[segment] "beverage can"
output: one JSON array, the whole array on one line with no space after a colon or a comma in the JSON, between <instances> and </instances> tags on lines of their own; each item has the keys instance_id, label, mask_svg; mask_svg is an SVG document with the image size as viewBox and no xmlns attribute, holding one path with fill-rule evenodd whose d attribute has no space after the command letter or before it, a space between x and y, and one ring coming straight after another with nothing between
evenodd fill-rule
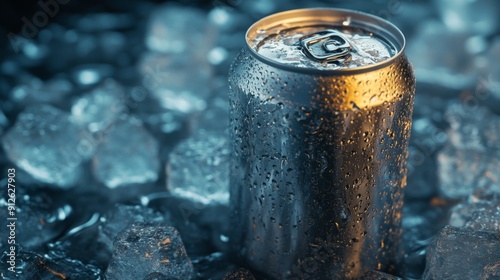
<instances>
[{"instance_id":1,"label":"beverage can","mask_svg":"<svg viewBox=\"0 0 500 280\"><path fill-rule=\"evenodd\" d=\"M415 86L414 71L404 53L405 37L393 24L375 16L349 10L320 8L293 10L272 15L258 21L250 27L246 35L246 45L234 61L230 71L230 127L232 151L230 183L230 203L232 232L230 238L231 250L247 265L269 279L355 279L371 269L395 273L404 256L400 248L403 189L406 184L406 164Z\"/></svg>"}]
</instances>

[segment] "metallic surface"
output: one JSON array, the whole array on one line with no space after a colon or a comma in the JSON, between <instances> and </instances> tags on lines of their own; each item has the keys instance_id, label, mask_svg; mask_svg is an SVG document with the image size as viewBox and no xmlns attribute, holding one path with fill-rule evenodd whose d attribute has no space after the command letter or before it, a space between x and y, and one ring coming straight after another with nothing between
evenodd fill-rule
<instances>
[{"instance_id":1,"label":"metallic surface","mask_svg":"<svg viewBox=\"0 0 500 280\"><path fill-rule=\"evenodd\" d=\"M401 235L401 213L406 175L407 146L410 130L415 82L412 68L404 54L404 39L399 31L389 23L375 25L383 20L350 11L329 9L313 10L308 9L282 13L263 19L250 28L247 39L249 46L241 52L234 62L230 73L231 131L233 143L230 201L233 231L230 240L234 252L250 267L273 279L346 279L358 277L370 270L393 271L403 257L399 247ZM394 42L400 51L397 55L384 62L365 67L337 70L314 70L280 65L256 54L251 47L253 29L267 28L276 21L284 20L290 25L320 21L335 23L345 20L348 15L353 24L363 24Z\"/></svg>"}]
</instances>

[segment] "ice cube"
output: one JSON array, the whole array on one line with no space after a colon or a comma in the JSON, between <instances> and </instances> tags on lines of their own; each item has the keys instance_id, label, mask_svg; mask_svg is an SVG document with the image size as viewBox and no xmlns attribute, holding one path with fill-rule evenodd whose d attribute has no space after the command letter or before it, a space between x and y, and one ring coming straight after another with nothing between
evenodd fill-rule
<instances>
[{"instance_id":1,"label":"ice cube","mask_svg":"<svg viewBox=\"0 0 500 280\"><path fill-rule=\"evenodd\" d=\"M58 77L52 79L45 82L36 77L30 76L25 76L19 84L12 89L11 93L12 99L16 102L23 104L52 103L60 103L68 97L73 89L72 84L64 78Z\"/></svg>"},{"instance_id":2,"label":"ice cube","mask_svg":"<svg viewBox=\"0 0 500 280\"><path fill-rule=\"evenodd\" d=\"M90 215L88 208L87 211L81 212L76 214L84 217L75 218L82 221L76 221L69 227L65 235L59 238L54 242L46 244L49 251L48 256L54 259L59 259L66 258L78 260L86 264L90 264L100 268L101 269L105 269L110 261L112 252L112 241L107 239L99 238L98 232L99 216L96 212Z\"/></svg>"},{"instance_id":3,"label":"ice cube","mask_svg":"<svg viewBox=\"0 0 500 280\"><path fill-rule=\"evenodd\" d=\"M432 197L435 193L437 189L436 159L436 153L443 146L447 139L446 133L442 130L436 127L432 121L427 117L413 117L412 134L410 139L409 156L407 167L408 167L408 181L405 190L405 198L419 198Z\"/></svg>"},{"instance_id":4,"label":"ice cube","mask_svg":"<svg viewBox=\"0 0 500 280\"><path fill-rule=\"evenodd\" d=\"M426 117L418 117L413 119L412 132L412 137L411 141L413 145L419 147L423 150L428 150L429 153L432 153L441 148L448 138L445 132L437 127L430 118Z\"/></svg>"},{"instance_id":5,"label":"ice cube","mask_svg":"<svg viewBox=\"0 0 500 280\"><path fill-rule=\"evenodd\" d=\"M443 227L447 222L447 214L449 206L447 204L443 204L441 200L432 200L429 202L421 200L416 200L405 203L403 210L403 218L402 222L403 232L403 238L405 246L405 251L410 252L420 249L428 245L429 239Z\"/></svg>"},{"instance_id":6,"label":"ice cube","mask_svg":"<svg viewBox=\"0 0 500 280\"><path fill-rule=\"evenodd\" d=\"M408 44L407 53L409 58L414 64L417 80L423 82L432 83L452 88L462 89L468 87L473 87L477 77L477 72L474 63L474 56L469 52L465 46L467 41L471 35L462 33L451 33L442 23L433 21L427 21L420 24L415 36L412 40L412 44Z\"/></svg>"},{"instance_id":7,"label":"ice cube","mask_svg":"<svg viewBox=\"0 0 500 280\"><path fill-rule=\"evenodd\" d=\"M495 192L500 193L500 158L496 151L484 152L474 149L458 149L449 144L438 153L438 167L439 189L441 195L448 198L455 199L468 196L473 193L476 189L489 188L495 190Z\"/></svg>"},{"instance_id":8,"label":"ice cube","mask_svg":"<svg viewBox=\"0 0 500 280\"><path fill-rule=\"evenodd\" d=\"M373 270L366 273L361 277L357 280L401 280L403 279L389 274L378 271L375 271Z\"/></svg>"},{"instance_id":9,"label":"ice cube","mask_svg":"<svg viewBox=\"0 0 500 280\"><path fill-rule=\"evenodd\" d=\"M78 280L101 279L101 271L97 268L91 265L84 265L79 261L66 258L58 258L54 259L26 250L18 245L15 258L14 272L6 270L11 266L7 261L10 260L9 251L3 252L0 265L2 272L3 279L34 279L41 280L64 279Z\"/></svg>"},{"instance_id":10,"label":"ice cube","mask_svg":"<svg viewBox=\"0 0 500 280\"><path fill-rule=\"evenodd\" d=\"M207 205L175 196L169 193L165 193L161 195L154 194L142 197L142 200L148 202L149 206L169 216L172 224L179 232L184 242L187 251L190 256L205 256L215 251L224 251L224 245L227 245L227 238L229 225L227 224L229 211L227 205Z\"/></svg>"},{"instance_id":11,"label":"ice cube","mask_svg":"<svg viewBox=\"0 0 500 280\"><path fill-rule=\"evenodd\" d=\"M481 200L476 202L470 201L466 201L459 204L452 208L451 211L449 225L456 227L462 227L474 229L474 230L500 232L500 198L489 200Z\"/></svg>"},{"instance_id":12,"label":"ice cube","mask_svg":"<svg viewBox=\"0 0 500 280\"><path fill-rule=\"evenodd\" d=\"M136 205L127 205L117 204L101 218L101 222L99 227L101 233L108 237L110 240L114 240L118 234L120 232L126 228L130 223L137 222L166 222L164 216L150 208L144 206Z\"/></svg>"},{"instance_id":13,"label":"ice cube","mask_svg":"<svg viewBox=\"0 0 500 280\"><path fill-rule=\"evenodd\" d=\"M193 266L185 251L183 243L176 229L160 223L133 223L118 235L114 243L114 250L112 259L105 273L105 278L109 280L116 279L142 279L153 273L160 273L167 277L178 279L190 279L193 273Z\"/></svg>"},{"instance_id":14,"label":"ice cube","mask_svg":"<svg viewBox=\"0 0 500 280\"><path fill-rule=\"evenodd\" d=\"M445 119L446 115L445 113L451 101L456 99L456 97L460 95L461 91L456 89L446 87L435 84L431 84L423 82L417 82L417 93L414 99L414 107L413 116L417 118L429 118L436 127L442 130L449 126Z\"/></svg>"},{"instance_id":15,"label":"ice cube","mask_svg":"<svg viewBox=\"0 0 500 280\"><path fill-rule=\"evenodd\" d=\"M94 152L95 146L89 139L85 131L74 122L70 115L49 105L34 105L27 108L18 116L15 124L5 135L2 140L2 144L8 158L19 167L41 182L53 184L57 186L66 188L75 184L80 173L81 163L88 159Z\"/></svg>"},{"instance_id":16,"label":"ice cube","mask_svg":"<svg viewBox=\"0 0 500 280\"><path fill-rule=\"evenodd\" d=\"M71 110L74 118L79 124L86 125L91 132L96 132L104 129L119 118L127 109L123 87L114 80L108 79L99 86L95 88L89 93L84 95L75 101Z\"/></svg>"},{"instance_id":17,"label":"ice cube","mask_svg":"<svg viewBox=\"0 0 500 280\"><path fill-rule=\"evenodd\" d=\"M137 104L133 110L133 117L141 120L143 124L152 134L162 144L160 148L160 158L167 158L169 152L173 149L174 145L178 143L180 139L187 137L192 129L192 123L198 114L187 114L177 111L163 108L155 98L149 92L136 89L132 91L131 96L135 96Z\"/></svg>"},{"instance_id":18,"label":"ice cube","mask_svg":"<svg viewBox=\"0 0 500 280\"><path fill-rule=\"evenodd\" d=\"M205 57L209 50L212 48L216 33L216 30L207 19L207 15L202 11L197 9L173 4L167 4L162 6L158 6L150 18L147 28L145 40L147 46L151 51L180 55L186 60L192 59L193 56L198 57Z\"/></svg>"},{"instance_id":19,"label":"ice cube","mask_svg":"<svg viewBox=\"0 0 500 280\"><path fill-rule=\"evenodd\" d=\"M215 80L216 89L215 87L216 94L210 101L207 109L202 113L196 126L199 129L223 132L228 129L229 125L229 104L228 93L229 87L227 83L227 78L223 77L225 78Z\"/></svg>"},{"instance_id":20,"label":"ice cube","mask_svg":"<svg viewBox=\"0 0 500 280\"><path fill-rule=\"evenodd\" d=\"M228 104L228 100L223 98L216 97L212 101L212 105L200 116L199 121L196 126L200 129L211 131L217 131L222 133L229 128L229 111Z\"/></svg>"},{"instance_id":21,"label":"ice cube","mask_svg":"<svg viewBox=\"0 0 500 280\"><path fill-rule=\"evenodd\" d=\"M74 68L72 71L72 77L75 82L79 85L84 87L87 86L94 85L100 82L105 78L112 76L114 68L110 65L104 64L85 64Z\"/></svg>"},{"instance_id":22,"label":"ice cube","mask_svg":"<svg viewBox=\"0 0 500 280\"><path fill-rule=\"evenodd\" d=\"M96 213L86 220L72 227L67 234L55 242L48 245L51 256L67 257L79 260L83 262L92 264L103 269L107 267L111 258L113 249L113 241L120 232L133 222L164 222L165 220L162 215L149 208L138 205L126 205L118 204L113 207L101 217ZM90 197L80 197L83 203L90 203ZM105 203L94 199L92 203ZM90 210L86 209L87 213ZM89 215L84 213L83 215Z\"/></svg>"},{"instance_id":23,"label":"ice cube","mask_svg":"<svg viewBox=\"0 0 500 280\"><path fill-rule=\"evenodd\" d=\"M447 224L447 214L450 206L444 200L435 198L430 201L422 200L414 200L406 201L403 210L403 218L402 222L403 232L403 238L402 242L405 255L405 261L404 266L405 276L418 279L420 278L425 268L425 262L426 248L430 243L432 238L441 228Z\"/></svg>"},{"instance_id":24,"label":"ice cube","mask_svg":"<svg viewBox=\"0 0 500 280\"><path fill-rule=\"evenodd\" d=\"M449 198L458 198L466 196L473 193L476 189L489 189L489 191L500 192L500 179L497 175L500 169L500 156L500 118L494 115L485 108L478 106L470 106L466 103L454 103L449 106L446 112L446 118L450 125L449 131L447 131L449 142L443 150L438 154L439 186L441 194Z\"/></svg>"},{"instance_id":25,"label":"ice cube","mask_svg":"<svg viewBox=\"0 0 500 280\"><path fill-rule=\"evenodd\" d=\"M185 113L190 113L203 111L207 106L207 101L211 92L211 87L212 67L205 61L195 60L176 55L170 55L150 52L145 54L139 64L139 69L143 77L143 84L145 88L152 92L152 96L157 99L164 108Z\"/></svg>"},{"instance_id":26,"label":"ice cube","mask_svg":"<svg viewBox=\"0 0 500 280\"><path fill-rule=\"evenodd\" d=\"M180 130L185 127L188 120L185 115L175 111L167 110L162 111L164 112L156 113L147 113L136 114L137 117L141 119L144 123L146 127L155 133L155 135L161 135L170 134Z\"/></svg>"},{"instance_id":27,"label":"ice cube","mask_svg":"<svg viewBox=\"0 0 500 280\"><path fill-rule=\"evenodd\" d=\"M446 120L450 123L450 128L447 132L450 143L457 148L466 148L486 151L491 148L500 150L500 117L492 114L487 108L478 106L470 106L465 103L452 103L447 109L445 114Z\"/></svg>"},{"instance_id":28,"label":"ice cube","mask_svg":"<svg viewBox=\"0 0 500 280\"><path fill-rule=\"evenodd\" d=\"M73 212L73 208L69 204L62 202L62 198L56 194L43 191L27 192L24 185L14 184L17 186L15 201L11 201L0 197L0 212L3 217L13 217L18 219L15 221L16 227L16 232L15 239L17 244L21 244L28 249L37 249L47 242L57 237L66 230L67 224L70 216ZM2 230L0 233L0 248L6 248L8 245L9 230ZM14 215L10 215L11 211L7 209L8 204L12 205L14 202L16 211L12 211ZM7 179L0 181L3 185L7 186Z\"/></svg>"},{"instance_id":29,"label":"ice cube","mask_svg":"<svg viewBox=\"0 0 500 280\"><path fill-rule=\"evenodd\" d=\"M468 0L435 0L441 20L445 23L448 29L455 32L472 32L477 34L488 35L493 33L498 30L498 11L500 7L499 3L494 0L481 0L472 2Z\"/></svg>"},{"instance_id":30,"label":"ice cube","mask_svg":"<svg viewBox=\"0 0 500 280\"><path fill-rule=\"evenodd\" d=\"M109 188L114 188L127 185L142 184L157 180L160 162L158 158L159 146L157 141L142 125L137 119L127 119L115 123L103 131L103 137L92 160L92 166L94 175L96 179L103 183Z\"/></svg>"},{"instance_id":31,"label":"ice cube","mask_svg":"<svg viewBox=\"0 0 500 280\"><path fill-rule=\"evenodd\" d=\"M495 279L500 277L500 267L498 264L500 253L500 234L496 233L477 231L471 229L446 226L434 239L428 248L426 269L425 270L423 279Z\"/></svg>"},{"instance_id":32,"label":"ice cube","mask_svg":"<svg viewBox=\"0 0 500 280\"><path fill-rule=\"evenodd\" d=\"M221 132L209 132L201 130L190 138L176 146L170 155L169 162L169 167L167 177L167 186L174 194L205 204L216 204L218 203L227 204L229 197L229 146L227 133Z\"/></svg>"}]
</instances>

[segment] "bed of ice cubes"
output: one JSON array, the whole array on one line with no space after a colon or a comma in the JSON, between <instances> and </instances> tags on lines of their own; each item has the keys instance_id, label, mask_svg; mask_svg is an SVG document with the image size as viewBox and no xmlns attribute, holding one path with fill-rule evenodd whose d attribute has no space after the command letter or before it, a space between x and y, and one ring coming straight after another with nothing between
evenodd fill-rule
<instances>
[{"instance_id":1,"label":"bed of ice cubes","mask_svg":"<svg viewBox=\"0 0 500 280\"><path fill-rule=\"evenodd\" d=\"M16 168L17 263L15 273L7 272L7 230L0 231L2 277L8 279L262 279L226 254L228 246L227 201L229 195L228 168L228 96L227 75L230 63L243 45L245 31L255 20L275 12L302 7L331 7L357 9L386 18L401 28L407 37L407 53L416 68L417 86L403 218L405 261L399 276L372 270L360 279L495 279L500 277L500 68L499 2L491 0L414 0L361 2L349 1L187 1L158 3L135 1L106 3L110 7L97 7L90 12L62 11L28 40L4 41L0 71L0 179L2 187L7 185L7 169ZM0 200L0 217L7 217L7 192L3 191Z\"/></svg>"}]
</instances>

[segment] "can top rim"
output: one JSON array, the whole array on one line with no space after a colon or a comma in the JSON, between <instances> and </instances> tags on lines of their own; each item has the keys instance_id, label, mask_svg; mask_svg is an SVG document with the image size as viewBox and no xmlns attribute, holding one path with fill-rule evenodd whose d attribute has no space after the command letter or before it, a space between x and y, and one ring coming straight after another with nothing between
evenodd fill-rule
<instances>
[{"instance_id":1,"label":"can top rim","mask_svg":"<svg viewBox=\"0 0 500 280\"><path fill-rule=\"evenodd\" d=\"M263 18L254 23L247 31L245 36L246 42L246 46L254 57L269 65L286 70L294 72L313 73L324 75L339 75L361 73L371 71L385 67L391 64L403 54L406 46L406 40L402 32L393 24L386 20L371 14L347 9L325 8L307 8L305 9L297 9L276 13ZM350 18L352 26L360 27L381 36L392 43L397 48L397 53L388 59L380 62L363 66L352 68L330 69L320 69L301 67L283 64L260 54L252 47L252 38L256 38L258 30L277 31L301 25L323 24L332 25L336 23L341 24L347 17Z\"/></svg>"}]
</instances>

